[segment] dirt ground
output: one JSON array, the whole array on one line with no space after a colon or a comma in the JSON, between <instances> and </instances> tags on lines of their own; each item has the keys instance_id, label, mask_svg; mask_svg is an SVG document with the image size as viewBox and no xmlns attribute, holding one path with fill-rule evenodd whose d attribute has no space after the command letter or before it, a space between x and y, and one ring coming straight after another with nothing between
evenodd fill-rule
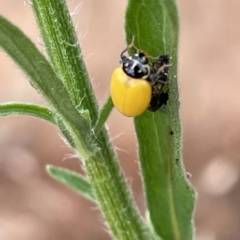
<instances>
[{"instance_id":1,"label":"dirt ground","mask_svg":"<svg viewBox=\"0 0 240 240\"><path fill-rule=\"evenodd\" d=\"M208 0L195 1L179 0L181 22L179 62L179 81L181 101L181 116L184 134L183 151L184 161L187 171L192 174L191 181L198 192L198 198L195 217L196 231L196 240L240 240L240 180L240 93L240 1ZM50 178L45 172L44 166L49 163L62 166L82 172L80 162L72 156L71 150L66 147L57 129L48 123L34 118L21 116L0 118L0 239L7 240L83 240L106 240L110 239L103 224L102 218L97 208L86 200ZM119 53L125 46L124 40L123 19L126 0L112 1L75 0L68 3L72 13L78 4L82 4L78 14L73 16L90 74L100 105L102 105L109 93L109 79L114 68L118 65ZM118 152L121 163L132 187L137 202L142 213L144 213L144 204L138 167L132 119L124 117L114 110L108 121L109 131ZM20 101L44 104L43 100L30 85L22 73L1 50L0 55L0 102ZM30 7L27 1L11 0L0 0L0 14L4 15L17 25L43 50L34 18Z\"/></svg>"}]
</instances>

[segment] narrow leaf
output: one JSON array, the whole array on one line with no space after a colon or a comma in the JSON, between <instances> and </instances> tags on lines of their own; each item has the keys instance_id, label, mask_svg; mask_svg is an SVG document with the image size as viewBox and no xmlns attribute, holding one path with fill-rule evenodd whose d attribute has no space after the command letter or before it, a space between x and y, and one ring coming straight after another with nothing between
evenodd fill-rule
<instances>
[{"instance_id":1,"label":"narrow leaf","mask_svg":"<svg viewBox=\"0 0 240 240\"><path fill-rule=\"evenodd\" d=\"M90 185L86 178L82 175L78 173L61 167L57 167L52 165L47 165L46 168L49 174L55 179L63 183L68 186L75 191L81 195L82 195L92 201L95 202L95 198Z\"/></svg>"},{"instance_id":2,"label":"narrow leaf","mask_svg":"<svg viewBox=\"0 0 240 240\"><path fill-rule=\"evenodd\" d=\"M53 116L53 114L50 109L46 107L28 103L13 102L10 102L6 103L0 104L0 116L17 115L27 115L37 117L43 119L52 123L55 124L55 120Z\"/></svg>"},{"instance_id":3,"label":"narrow leaf","mask_svg":"<svg viewBox=\"0 0 240 240\"><path fill-rule=\"evenodd\" d=\"M105 103L101 109L100 108L100 112L95 126L94 125L94 130L97 135L103 127L113 108L113 103L111 97L108 97L107 101Z\"/></svg>"}]
</instances>

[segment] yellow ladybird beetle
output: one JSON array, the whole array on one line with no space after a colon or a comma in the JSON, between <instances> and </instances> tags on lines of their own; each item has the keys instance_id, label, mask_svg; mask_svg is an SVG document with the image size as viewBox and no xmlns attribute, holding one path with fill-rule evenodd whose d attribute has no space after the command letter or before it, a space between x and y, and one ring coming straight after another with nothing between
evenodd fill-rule
<instances>
[{"instance_id":1,"label":"yellow ladybird beetle","mask_svg":"<svg viewBox=\"0 0 240 240\"><path fill-rule=\"evenodd\" d=\"M126 116L130 117L134 117L142 114L149 106L151 100L152 94L152 87L149 81L147 80L150 74L151 67L145 54L141 52L134 54L130 56L125 56L124 53L129 49L131 45L130 45L120 54L122 66L115 69L112 75L111 80L110 89L112 100L115 106L119 112Z\"/></svg>"},{"instance_id":2,"label":"yellow ladybird beetle","mask_svg":"<svg viewBox=\"0 0 240 240\"><path fill-rule=\"evenodd\" d=\"M134 117L139 115L143 113L148 107L150 103L152 94L152 88L150 84L147 80L143 79L135 79L129 76L123 71L121 67L119 67L114 70L111 80L110 88L112 100L115 106L119 112L126 116L130 117Z\"/></svg>"}]
</instances>

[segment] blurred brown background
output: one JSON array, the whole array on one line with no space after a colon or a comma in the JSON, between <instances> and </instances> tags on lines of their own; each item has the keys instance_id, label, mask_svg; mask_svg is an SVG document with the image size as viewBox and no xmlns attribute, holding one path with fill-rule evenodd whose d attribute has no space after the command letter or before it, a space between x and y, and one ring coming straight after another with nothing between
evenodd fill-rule
<instances>
[{"instance_id":1,"label":"blurred brown background","mask_svg":"<svg viewBox=\"0 0 240 240\"><path fill-rule=\"evenodd\" d=\"M179 0L181 22L179 64L179 75L181 102L181 113L184 135L184 161L187 171L192 174L191 180L198 192L198 198L196 210L196 240L240 240L240 183L239 179L240 151L240 31L240 0L227 1L223 0L202 1ZM70 190L48 177L43 167L49 163L81 171L80 161L71 156L72 152L64 144L57 129L46 122L34 118L21 116L0 118L0 239L7 240L83 240L110 240L103 223L102 217L96 207ZM111 72L118 64L120 51L125 47L123 24L124 9L128 0L114 1L75 0L68 3L72 13L78 5L82 5L74 19L87 63L100 106L107 97ZM114 145L117 147L121 163L132 187L142 213L144 212L144 206L141 185L137 165L137 159L132 119L125 117L114 111L108 121L109 129ZM43 104L45 103L30 85L18 67L1 50L0 55L0 101L22 101ZM27 1L11 0L0 0L0 13L17 25L43 50L39 40L39 35L31 9Z\"/></svg>"}]
</instances>

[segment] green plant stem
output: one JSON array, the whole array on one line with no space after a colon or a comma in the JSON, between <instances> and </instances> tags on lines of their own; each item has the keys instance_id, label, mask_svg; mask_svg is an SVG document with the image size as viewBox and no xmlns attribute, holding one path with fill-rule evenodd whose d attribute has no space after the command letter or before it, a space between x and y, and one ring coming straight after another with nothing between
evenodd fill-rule
<instances>
[{"instance_id":1,"label":"green plant stem","mask_svg":"<svg viewBox=\"0 0 240 240\"><path fill-rule=\"evenodd\" d=\"M113 236L118 240L146 240L150 239L149 234L133 200L133 199L118 165L116 157L104 127L96 137L94 134L94 129L85 136L85 138L90 138L94 147L94 151L90 155L80 159L83 161L91 186ZM91 124L93 127L97 119L97 113L96 100L93 96L93 92L87 75L85 67L79 48L72 23L64 1L62 0L55 0L51 1L45 0L33 0L32 5L47 51L55 70L61 77L68 89L72 101L81 114L81 110L88 110L90 114ZM75 136L74 131L82 131L75 128L73 132L73 145L78 155L82 158L80 143Z\"/></svg>"},{"instance_id":2,"label":"green plant stem","mask_svg":"<svg viewBox=\"0 0 240 240\"><path fill-rule=\"evenodd\" d=\"M70 97L78 111L87 110L89 111L91 120L94 121L97 119L97 102L93 94L93 90L88 75L79 44L71 18L64 0L39 0L41 1L33 0L32 5L45 46L47 52L51 62L55 70L65 85L70 94Z\"/></svg>"},{"instance_id":3,"label":"green plant stem","mask_svg":"<svg viewBox=\"0 0 240 240\"><path fill-rule=\"evenodd\" d=\"M85 166L88 173L90 183L92 187L95 191L95 193L107 220L107 224L111 230L115 240L149 240L151 239L149 231L143 222L139 215L138 211L132 209L135 208L133 201L129 198L127 203L125 200L125 196L130 194L127 187L119 188L121 185L124 186L125 182L123 178L116 178L115 176L109 181L111 177L108 173L113 171L113 165L104 165L100 164L99 160L101 157L97 158L93 158L89 159L85 162ZM115 172L115 174L119 174L121 177L121 172ZM122 181L120 184L116 181ZM98 168L98 171L94 170Z\"/></svg>"}]
</instances>

